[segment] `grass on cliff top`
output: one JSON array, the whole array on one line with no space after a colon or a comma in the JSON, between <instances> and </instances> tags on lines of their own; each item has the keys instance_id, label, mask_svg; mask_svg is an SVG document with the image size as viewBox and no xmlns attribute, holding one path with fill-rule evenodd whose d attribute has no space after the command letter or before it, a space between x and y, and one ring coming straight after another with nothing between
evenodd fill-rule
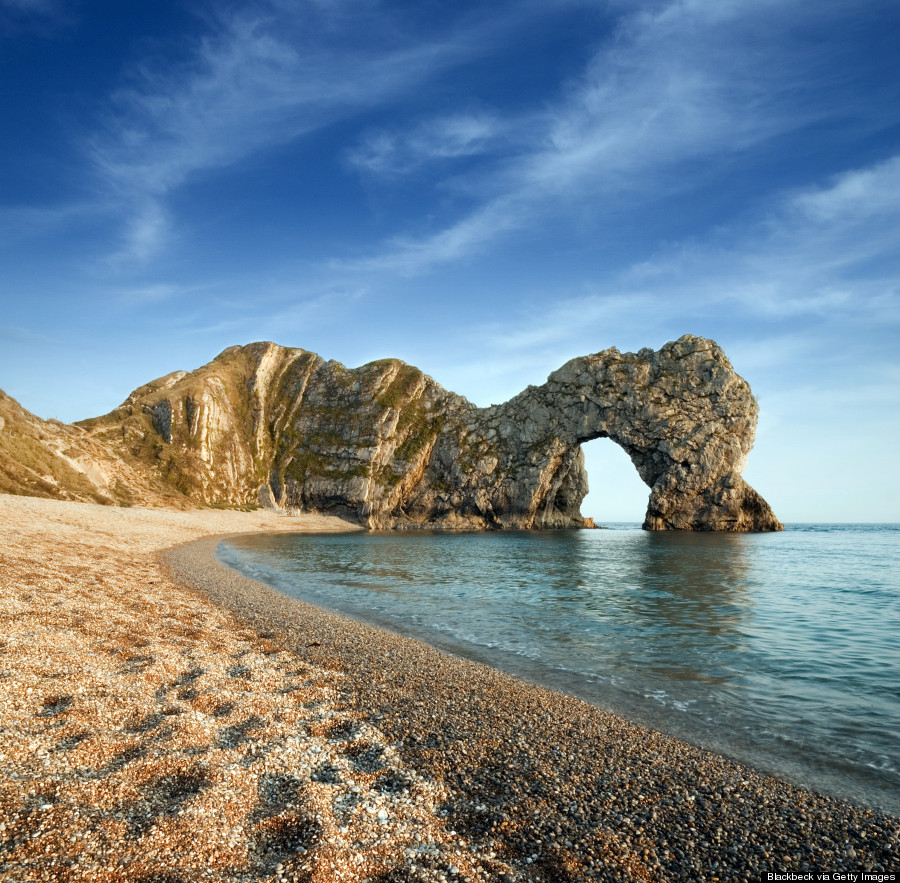
<instances>
[{"instance_id":1,"label":"grass on cliff top","mask_svg":"<svg viewBox=\"0 0 900 883\"><path fill-rule=\"evenodd\" d=\"M420 370L411 366L403 364L395 377L387 387L375 398L379 405L386 408L396 408L411 399L414 391L424 376Z\"/></svg>"},{"instance_id":2,"label":"grass on cliff top","mask_svg":"<svg viewBox=\"0 0 900 883\"><path fill-rule=\"evenodd\" d=\"M109 504L114 501L97 490L86 477L58 456L40 439L12 431L7 426L0 433L0 492L5 493L61 499L76 499Z\"/></svg>"}]
</instances>

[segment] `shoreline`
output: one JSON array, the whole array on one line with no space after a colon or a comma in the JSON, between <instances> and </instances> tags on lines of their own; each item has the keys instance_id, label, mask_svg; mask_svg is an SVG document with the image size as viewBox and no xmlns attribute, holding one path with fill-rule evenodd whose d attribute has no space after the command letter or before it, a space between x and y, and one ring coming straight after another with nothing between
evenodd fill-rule
<instances>
[{"instance_id":1,"label":"shoreline","mask_svg":"<svg viewBox=\"0 0 900 883\"><path fill-rule=\"evenodd\" d=\"M221 537L260 530L353 529L335 519L291 519L258 513L127 510L0 495L0 544L4 631L0 659L5 696L0 707L0 873L10 880L187 881L199 880L408 881L742 880L804 870L895 871L900 857L900 819L803 790L587 705L404 637L293 600L219 563L214 552Z\"/></svg>"},{"instance_id":2,"label":"shoreline","mask_svg":"<svg viewBox=\"0 0 900 883\"><path fill-rule=\"evenodd\" d=\"M813 792L752 770L740 763L641 726L574 697L536 685L408 637L291 598L228 567L215 556L221 536L162 553L180 580L235 611L259 629L276 628L283 639L321 664L335 665L347 676L357 709L375 716L382 732L396 743L402 759L453 785L455 798L454 825L479 837L490 832L492 816L504 816L507 848L544 865L544 880L568 879L585 857L594 859L595 867L621 873L628 868L626 847L610 866L594 850L621 838L623 818L641 846L631 854L651 879L706 879L711 867L728 879L774 872L866 868L865 845L900 835L896 818L864 805ZM696 853L643 864L644 850L652 854L680 828ZM696 803L702 798L707 831L702 833L696 809L685 814L686 828L673 807ZM866 829L879 817L886 823L887 837ZM896 839L883 861L898 861ZM744 843L736 859L728 850L736 840ZM311 633L317 635L314 649L303 642ZM653 781L661 772L669 778L665 785ZM710 831L717 833L716 843L702 836ZM656 835L647 838L649 820ZM610 784L622 793L611 796ZM511 782L508 771L522 778Z\"/></svg>"},{"instance_id":3,"label":"shoreline","mask_svg":"<svg viewBox=\"0 0 900 883\"><path fill-rule=\"evenodd\" d=\"M606 536L564 532L476 533L450 538L428 530L411 536L384 531L319 539L288 535L222 539L216 554L224 564L285 594L502 671L527 682L573 696L644 727L658 731L797 786L900 816L896 701L891 705L891 610L872 607L890 602L890 582L883 567L896 559L891 533L822 530L765 536L752 541L735 534L647 534L633 524ZM804 649L803 640L832 620L837 593L822 596L804 626L796 618L801 607L784 607L784 590L815 602L823 552L836 557L840 552L844 572L869 589L854 597L853 617L877 627L856 631L851 689L827 662L831 652L841 652L829 631ZM622 595L624 579L633 588ZM838 615L849 615L846 602Z\"/></svg>"},{"instance_id":4,"label":"shoreline","mask_svg":"<svg viewBox=\"0 0 900 883\"><path fill-rule=\"evenodd\" d=\"M661 701L646 680L623 681L621 666L613 675L584 667L585 657L580 657L581 667L552 655L552 643L561 639L559 632L544 633L551 646L531 644L525 649L538 647L538 659L523 650L494 649L490 635L478 634L477 627L464 629L433 607L411 620L402 609L369 609L368 604L348 606L348 600L310 591L304 586L294 584L289 570L281 570L277 559L265 559L263 571L258 571L254 562L260 547L248 535L250 558L245 557L242 537L222 537L214 553L221 563L294 599L322 606L335 614L424 643L440 651L499 670L525 682L578 699L646 729L656 731L801 788L894 815L900 814L897 795L883 779L880 783L865 775L875 767L849 762L850 745L824 758L817 753L819 736L810 729L782 728L775 740L802 731L807 750L779 754L771 745L743 734L743 726L737 723L730 731L712 725L700 715L680 708L676 700L696 701L696 697L680 695L673 690ZM745 697L743 707L731 709L726 719L730 722L748 710ZM625 674L640 677L640 666L632 665ZM406 587L418 605L414 582ZM491 616L503 615L502 609L491 606ZM429 590L428 603L441 603ZM267 549L269 538L257 538ZM339 573L334 589L341 592Z\"/></svg>"}]
</instances>

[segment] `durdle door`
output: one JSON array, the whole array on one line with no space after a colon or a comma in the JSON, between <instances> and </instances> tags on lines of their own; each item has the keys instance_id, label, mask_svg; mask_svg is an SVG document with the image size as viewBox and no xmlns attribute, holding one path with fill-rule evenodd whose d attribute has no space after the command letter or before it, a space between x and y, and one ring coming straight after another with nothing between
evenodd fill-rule
<instances>
[{"instance_id":1,"label":"durdle door","mask_svg":"<svg viewBox=\"0 0 900 883\"><path fill-rule=\"evenodd\" d=\"M747 382L735 373L723 352L713 341L686 335L655 352L646 348L635 354L620 354L614 349L572 360L553 374L541 389L567 417L566 434L578 444L597 437L609 437L625 450L651 492L643 528L651 530L771 531L784 529L764 499L740 477L754 439L759 408Z\"/></svg>"},{"instance_id":2,"label":"durdle door","mask_svg":"<svg viewBox=\"0 0 900 883\"><path fill-rule=\"evenodd\" d=\"M528 388L506 403L481 409L400 360L387 359L350 369L306 351L263 342L227 349L210 363L190 373L177 372L141 387L111 414L78 424L91 443L103 446L164 496L205 504L264 505L286 511L315 511L344 516L372 528L515 529L583 527L580 505L588 488L581 443L606 436L624 448L650 492L644 527L651 530L773 531L783 529L766 502L740 476L753 441L758 407L747 383L735 373L721 349L712 341L687 335L656 350L622 353L614 348L572 360L550 375L546 384Z\"/></svg>"},{"instance_id":3,"label":"durdle door","mask_svg":"<svg viewBox=\"0 0 900 883\"><path fill-rule=\"evenodd\" d=\"M734 372L721 349L711 341L686 336L656 352L648 349L622 355L615 348L569 361L539 387L530 387L503 405L471 410L464 419L439 435L422 478L408 494L404 506L392 516L417 525L438 516L463 526L514 528L562 528L583 526L580 504L588 490L581 443L606 436L625 449L643 481L651 488L644 528L654 530L770 531L783 529L767 504L740 476L753 443L758 407L747 383ZM449 496L439 491L446 486L453 489Z\"/></svg>"}]
</instances>

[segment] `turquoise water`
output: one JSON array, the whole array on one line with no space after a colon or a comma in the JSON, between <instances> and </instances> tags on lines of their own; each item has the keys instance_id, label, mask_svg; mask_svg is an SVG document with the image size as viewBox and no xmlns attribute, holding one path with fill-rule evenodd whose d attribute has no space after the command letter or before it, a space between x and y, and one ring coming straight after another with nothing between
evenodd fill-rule
<instances>
[{"instance_id":1,"label":"turquoise water","mask_svg":"<svg viewBox=\"0 0 900 883\"><path fill-rule=\"evenodd\" d=\"M790 525L779 534L648 533L631 524L595 531L489 533L363 533L240 537L219 545L223 561L291 596L383 626L587 700L622 715L806 786L900 814L900 525L809 525Z\"/></svg>"}]
</instances>

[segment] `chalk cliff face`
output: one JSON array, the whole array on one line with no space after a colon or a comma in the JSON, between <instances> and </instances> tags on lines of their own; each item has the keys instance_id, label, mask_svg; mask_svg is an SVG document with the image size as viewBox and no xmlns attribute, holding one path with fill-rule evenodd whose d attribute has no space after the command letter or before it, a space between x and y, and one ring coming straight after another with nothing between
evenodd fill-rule
<instances>
[{"instance_id":1,"label":"chalk cliff face","mask_svg":"<svg viewBox=\"0 0 900 883\"><path fill-rule=\"evenodd\" d=\"M230 348L206 366L188 374L177 372L138 389L112 414L79 424L91 440L111 451L146 482L156 479L193 501L209 504L245 505L257 502L288 511L321 510L353 519L373 528L551 528L583 526L580 504L588 490L581 443L607 436L624 448L651 492L644 527L654 530L781 530L781 526L764 500L741 479L741 471L753 440L758 408L747 383L735 373L720 348L713 341L687 336L660 349L621 354L615 348L568 362L539 387L531 387L503 405L480 409L399 360L382 360L351 370L306 351L262 343Z\"/></svg>"}]
</instances>

